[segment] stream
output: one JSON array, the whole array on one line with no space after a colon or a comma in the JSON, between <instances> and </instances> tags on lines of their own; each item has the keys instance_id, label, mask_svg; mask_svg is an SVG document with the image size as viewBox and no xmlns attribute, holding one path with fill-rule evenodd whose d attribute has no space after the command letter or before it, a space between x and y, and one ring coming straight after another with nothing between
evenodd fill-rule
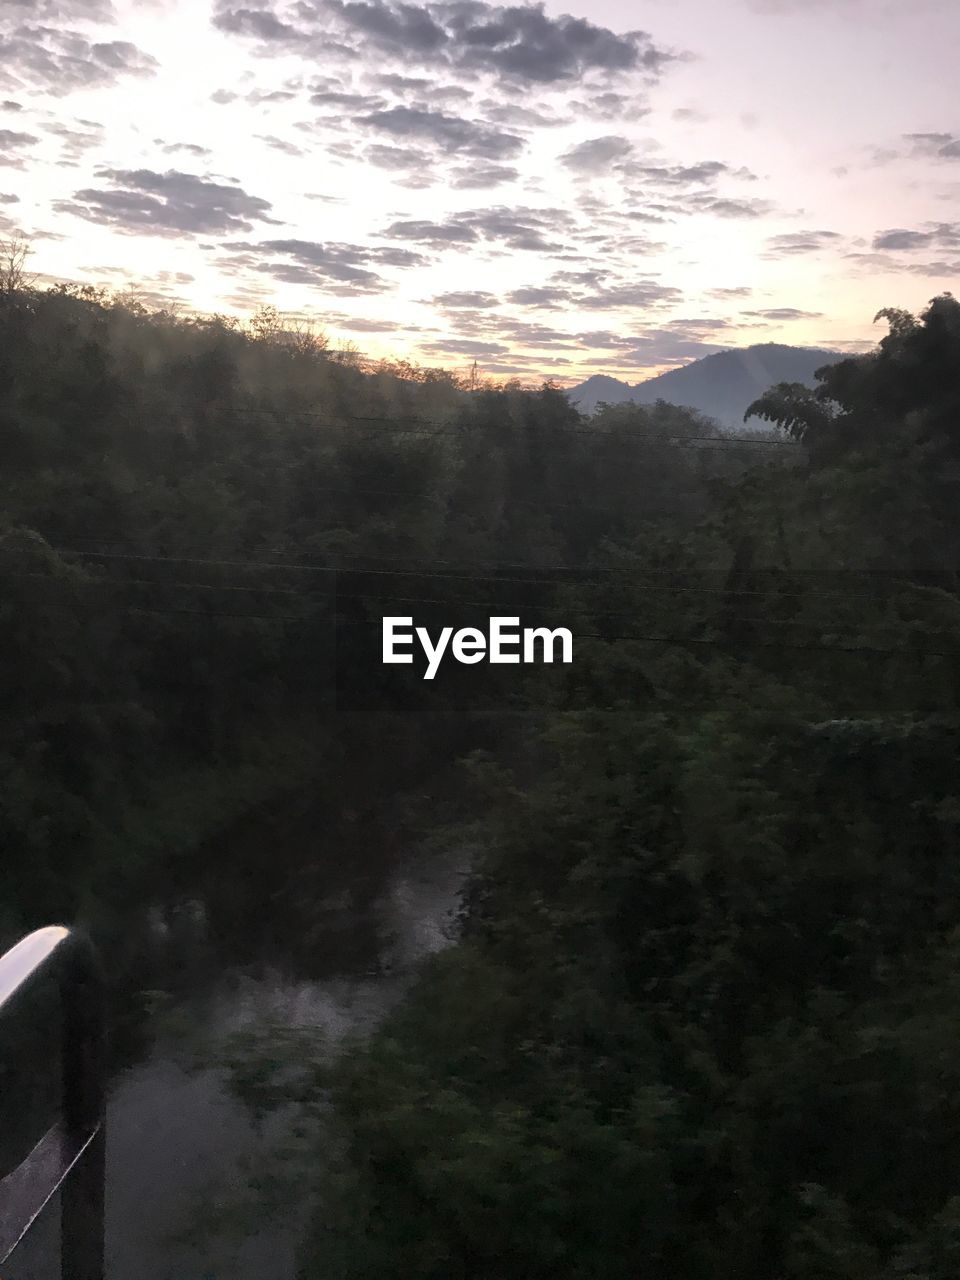
<instances>
[{"instance_id":1,"label":"stream","mask_svg":"<svg viewBox=\"0 0 960 1280\"><path fill-rule=\"evenodd\" d=\"M202 878L197 896L178 893L157 897L140 910L133 930L137 997L128 1004L143 1012L120 1030L121 1052L108 1089L106 1251L108 1280L294 1280L299 1229L296 1212L261 1220L242 1210L248 1163L267 1163L283 1127L275 1118L258 1124L228 1088L223 1070L215 1067L216 1047L238 1031L269 1033L272 1027L322 1029L331 1046L346 1034L374 1028L403 994L420 960L448 944L470 853L403 846L375 859L318 857L288 848L293 837L317 840L314 827L304 820L284 832L285 862L310 872L291 892L289 906L299 903L286 936L277 927L279 902L265 905L259 878L277 871L242 857L230 880ZM58 1275L58 1214L53 1203L8 1263L2 1280L51 1280ZM232 1225L218 1233L210 1206L233 1203ZM356 849L377 836L362 824L355 829ZM247 917L251 899L259 902L257 926ZM237 884L242 886L244 910L237 912Z\"/></svg>"}]
</instances>

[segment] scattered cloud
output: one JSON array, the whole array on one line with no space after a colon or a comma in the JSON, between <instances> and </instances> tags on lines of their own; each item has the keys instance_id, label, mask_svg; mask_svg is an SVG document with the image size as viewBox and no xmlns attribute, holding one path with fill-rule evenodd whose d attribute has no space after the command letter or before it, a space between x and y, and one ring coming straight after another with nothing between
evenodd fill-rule
<instances>
[{"instance_id":1,"label":"scattered cloud","mask_svg":"<svg viewBox=\"0 0 960 1280\"><path fill-rule=\"evenodd\" d=\"M267 274L280 281L314 287L335 295L348 296L384 292L394 286L379 273L382 267L421 268L429 261L419 252L390 245L383 246L311 241L296 238L264 240L256 243L231 241L221 246L225 251L218 264L222 270L241 274L250 271Z\"/></svg>"},{"instance_id":2,"label":"scattered cloud","mask_svg":"<svg viewBox=\"0 0 960 1280\"><path fill-rule=\"evenodd\" d=\"M507 133L478 122L432 110L400 106L354 118L356 123L400 138L419 140L433 144L441 151L459 155L467 155L494 161L512 158L523 150L523 139L514 134Z\"/></svg>"},{"instance_id":3,"label":"scattered cloud","mask_svg":"<svg viewBox=\"0 0 960 1280\"><path fill-rule=\"evenodd\" d=\"M157 70L158 64L152 56L126 40L98 41L67 26L47 24L79 21L97 23L112 20L112 9L110 5L80 0L34 0L28 5L16 0L11 4L8 0L0 10L0 87L15 91L27 88L40 89L54 97L65 96L77 90L106 88L126 78L149 76Z\"/></svg>"},{"instance_id":4,"label":"scattered cloud","mask_svg":"<svg viewBox=\"0 0 960 1280\"><path fill-rule=\"evenodd\" d=\"M57 211L109 226L128 234L169 236L252 231L254 222L275 222L269 216L270 202L249 194L235 183L219 182L175 170L159 173L149 169L133 170L100 169L97 176L110 182L113 186L86 188L75 192L72 199L54 202Z\"/></svg>"},{"instance_id":5,"label":"scattered cloud","mask_svg":"<svg viewBox=\"0 0 960 1280\"><path fill-rule=\"evenodd\" d=\"M927 230L890 229L877 234L871 244L874 249L880 251L908 251L933 248L960 250L960 224L927 224Z\"/></svg>"},{"instance_id":6,"label":"scattered cloud","mask_svg":"<svg viewBox=\"0 0 960 1280\"><path fill-rule=\"evenodd\" d=\"M756 175L744 168L733 169L729 164L716 160L705 160L692 165L655 165L636 163L627 167L626 172L631 178L638 179L657 188L686 187L711 184L722 176L729 176L744 180L755 180Z\"/></svg>"},{"instance_id":7,"label":"scattered cloud","mask_svg":"<svg viewBox=\"0 0 960 1280\"><path fill-rule=\"evenodd\" d=\"M744 316L759 318L776 322L787 322L801 320L823 318L823 312L812 312L794 308L783 307L755 310L750 310L742 312Z\"/></svg>"},{"instance_id":8,"label":"scattered cloud","mask_svg":"<svg viewBox=\"0 0 960 1280\"><path fill-rule=\"evenodd\" d=\"M298 52L305 57L321 57L332 48L347 50L355 58L378 56L399 64L489 78L506 85L549 85L579 81L592 74L614 76L636 72L654 78L674 55L655 45L647 33L635 31L620 35L580 17L546 15L542 4L497 6L478 0L451 0L421 4L390 0L299 0L298 4L261 3L256 9L237 7L229 0L218 0L213 21L222 32L256 41L264 52L285 53Z\"/></svg>"},{"instance_id":9,"label":"scattered cloud","mask_svg":"<svg viewBox=\"0 0 960 1280\"><path fill-rule=\"evenodd\" d=\"M450 292L435 296L432 300L432 304L443 309L481 309L499 305L499 299L492 294L480 291L462 291L460 292Z\"/></svg>"},{"instance_id":10,"label":"scattered cloud","mask_svg":"<svg viewBox=\"0 0 960 1280\"><path fill-rule=\"evenodd\" d=\"M383 233L387 238L407 239L430 245L436 248L445 248L454 243L473 243L479 238L475 229L456 222L439 223L422 220L401 220L393 223Z\"/></svg>"},{"instance_id":11,"label":"scattered cloud","mask_svg":"<svg viewBox=\"0 0 960 1280\"><path fill-rule=\"evenodd\" d=\"M465 167L450 175L450 186L455 190L488 189L519 181L522 175L516 167L490 164L479 164Z\"/></svg>"},{"instance_id":12,"label":"scattered cloud","mask_svg":"<svg viewBox=\"0 0 960 1280\"><path fill-rule=\"evenodd\" d=\"M791 256L815 253L838 245L844 238L838 233L826 230L810 230L773 236L767 241L768 249L765 256L770 257Z\"/></svg>"},{"instance_id":13,"label":"scattered cloud","mask_svg":"<svg viewBox=\"0 0 960 1280\"><path fill-rule=\"evenodd\" d=\"M905 139L911 144L914 154L935 159L952 160L960 160L960 135L952 133L914 133L904 135Z\"/></svg>"},{"instance_id":14,"label":"scattered cloud","mask_svg":"<svg viewBox=\"0 0 960 1280\"><path fill-rule=\"evenodd\" d=\"M307 154L305 150L288 140L271 135L256 135L259 141L263 142L270 148L280 153L291 157L300 158Z\"/></svg>"},{"instance_id":15,"label":"scattered cloud","mask_svg":"<svg viewBox=\"0 0 960 1280\"><path fill-rule=\"evenodd\" d=\"M547 230L572 226L570 215L559 209L533 209L496 206L486 209L461 211L442 222L423 220L397 220L382 233L388 238L414 240L441 249L453 245L486 242L516 251L553 252L563 247L557 242L546 239Z\"/></svg>"},{"instance_id":16,"label":"scattered cloud","mask_svg":"<svg viewBox=\"0 0 960 1280\"><path fill-rule=\"evenodd\" d=\"M79 164L87 153L103 145L105 134L103 126L96 122L84 120L73 120L69 125L61 121L55 121L44 126L44 131L47 136L54 138L60 143L60 164L70 166Z\"/></svg>"},{"instance_id":17,"label":"scattered cloud","mask_svg":"<svg viewBox=\"0 0 960 1280\"><path fill-rule=\"evenodd\" d=\"M197 144L180 142L176 143L164 143L162 139L155 139L154 141L164 154L171 154L184 153L199 158L208 157L213 154L210 149Z\"/></svg>"},{"instance_id":18,"label":"scattered cloud","mask_svg":"<svg viewBox=\"0 0 960 1280\"><path fill-rule=\"evenodd\" d=\"M775 206L769 201L758 199L739 199L704 197L695 197L689 203L690 212L710 214L718 217L732 219L754 219L762 217L773 211Z\"/></svg>"},{"instance_id":19,"label":"scattered cloud","mask_svg":"<svg viewBox=\"0 0 960 1280\"><path fill-rule=\"evenodd\" d=\"M577 299L577 306L587 309L615 310L629 308L649 309L680 302L683 296L680 290L652 279L631 283L613 283L598 288L595 292L585 294Z\"/></svg>"},{"instance_id":20,"label":"scattered cloud","mask_svg":"<svg viewBox=\"0 0 960 1280\"><path fill-rule=\"evenodd\" d=\"M516 305L541 309L552 309L560 307L569 302L572 294L567 289L552 287L532 287L518 289L507 295L507 300Z\"/></svg>"},{"instance_id":21,"label":"scattered cloud","mask_svg":"<svg viewBox=\"0 0 960 1280\"><path fill-rule=\"evenodd\" d=\"M617 163L628 158L634 152L633 144L626 138L615 134L586 140L570 148L560 156L560 160L567 168L583 174L593 174L607 171L616 167Z\"/></svg>"},{"instance_id":22,"label":"scattered cloud","mask_svg":"<svg viewBox=\"0 0 960 1280\"><path fill-rule=\"evenodd\" d=\"M498 354L505 355L510 353L510 346L498 342L467 339L446 338L438 340L421 343L422 349L429 354L441 356L460 354L471 356Z\"/></svg>"},{"instance_id":23,"label":"scattered cloud","mask_svg":"<svg viewBox=\"0 0 960 1280\"><path fill-rule=\"evenodd\" d=\"M26 152L41 140L36 136L27 132L0 129L0 166L10 168L24 169L26 165Z\"/></svg>"}]
</instances>

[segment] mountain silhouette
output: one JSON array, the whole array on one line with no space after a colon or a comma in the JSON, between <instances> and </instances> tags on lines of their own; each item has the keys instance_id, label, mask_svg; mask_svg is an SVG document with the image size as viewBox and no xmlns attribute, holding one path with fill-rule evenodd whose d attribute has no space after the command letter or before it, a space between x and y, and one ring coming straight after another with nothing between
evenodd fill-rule
<instances>
[{"instance_id":1,"label":"mountain silhouette","mask_svg":"<svg viewBox=\"0 0 960 1280\"><path fill-rule=\"evenodd\" d=\"M769 387L780 382L797 382L812 387L816 386L815 371L825 365L835 363L843 357L837 352L769 343L716 353L631 386L623 381L604 375L596 375L568 391L570 399L583 413L592 414L600 403L617 404L626 402L652 404L659 400L696 409L727 427L742 427L744 414L748 406Z\"/></svg>"}]
</instances>

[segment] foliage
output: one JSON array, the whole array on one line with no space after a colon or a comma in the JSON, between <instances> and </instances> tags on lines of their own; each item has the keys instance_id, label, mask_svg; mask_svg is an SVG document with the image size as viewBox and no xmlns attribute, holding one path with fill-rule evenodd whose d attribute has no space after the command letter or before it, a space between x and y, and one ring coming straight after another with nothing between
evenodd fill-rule
<instances>
[{"instance_id":1,"label":"foliage","mask_svg":"<svg viewBox=\"0 0 960 1280\"><path fill-rule=\"evenodd\" d=\"M0 626L7 668L0 713L0 828L6 869L2 924L8 932L50 915L97 920L109 934L147 875L171 870L211 829L323 781L330 812L422 781L458 754L466 758L459 806L485 843L465 896L459 943L429 963L409 996L374 1037L337 1054L298 1036L238 1045L226 1062L258 1117L279 1107L299 1114L286 1168L261 1172L273 1191L299 1184L312 1218L303 1276L429 1280L653 1276L671 1280L945 1280L956 1273L960 1158L958 763L960 537L954 516L960 389L960 306L947 294L916 318L892 309L878 350L822 369L817 391L775 387L752 410L781 429L781 449L724 437L711 421L668 404L609 406L588 424L552 384L532 391L400 366L363 367L264 308L249 323L170 316L91 290L25 288L0 293ZM574 629L572 668L450 668L429 691L380 667L378 621L401 604L425 625L465 625L498 612ZM312 869L271 863L269 850L233 894L254 912L265 879L303 897Z\"/></svg>"}]
</instances>

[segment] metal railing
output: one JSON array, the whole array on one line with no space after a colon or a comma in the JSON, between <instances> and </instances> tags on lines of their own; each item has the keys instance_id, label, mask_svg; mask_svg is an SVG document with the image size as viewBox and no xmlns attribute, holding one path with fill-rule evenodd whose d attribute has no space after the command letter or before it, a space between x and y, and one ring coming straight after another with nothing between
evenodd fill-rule
<instances>
[{"instance_id":1,"label":"metal railing","mask_svg":"<svg viewBox=\"0 0 960 1280\"><path fill-rule=\"evenodd\" d=\"M0 1058L3 1054L3 1022L46 983L56 983L59 988L62 1104L59 1119L19 1165L0 1180L0 1266L6 1261L58 1190L61 1194L61 1277L65 1280L104 1280L104 1223L105 1127L104 1122L105 1036L104 989L99 965L92 943L79 931L52 925L30 934L0 958ZM2 1125L4 1099L0 1098L0 1121Z\"/></svg>"}]
</instances>

